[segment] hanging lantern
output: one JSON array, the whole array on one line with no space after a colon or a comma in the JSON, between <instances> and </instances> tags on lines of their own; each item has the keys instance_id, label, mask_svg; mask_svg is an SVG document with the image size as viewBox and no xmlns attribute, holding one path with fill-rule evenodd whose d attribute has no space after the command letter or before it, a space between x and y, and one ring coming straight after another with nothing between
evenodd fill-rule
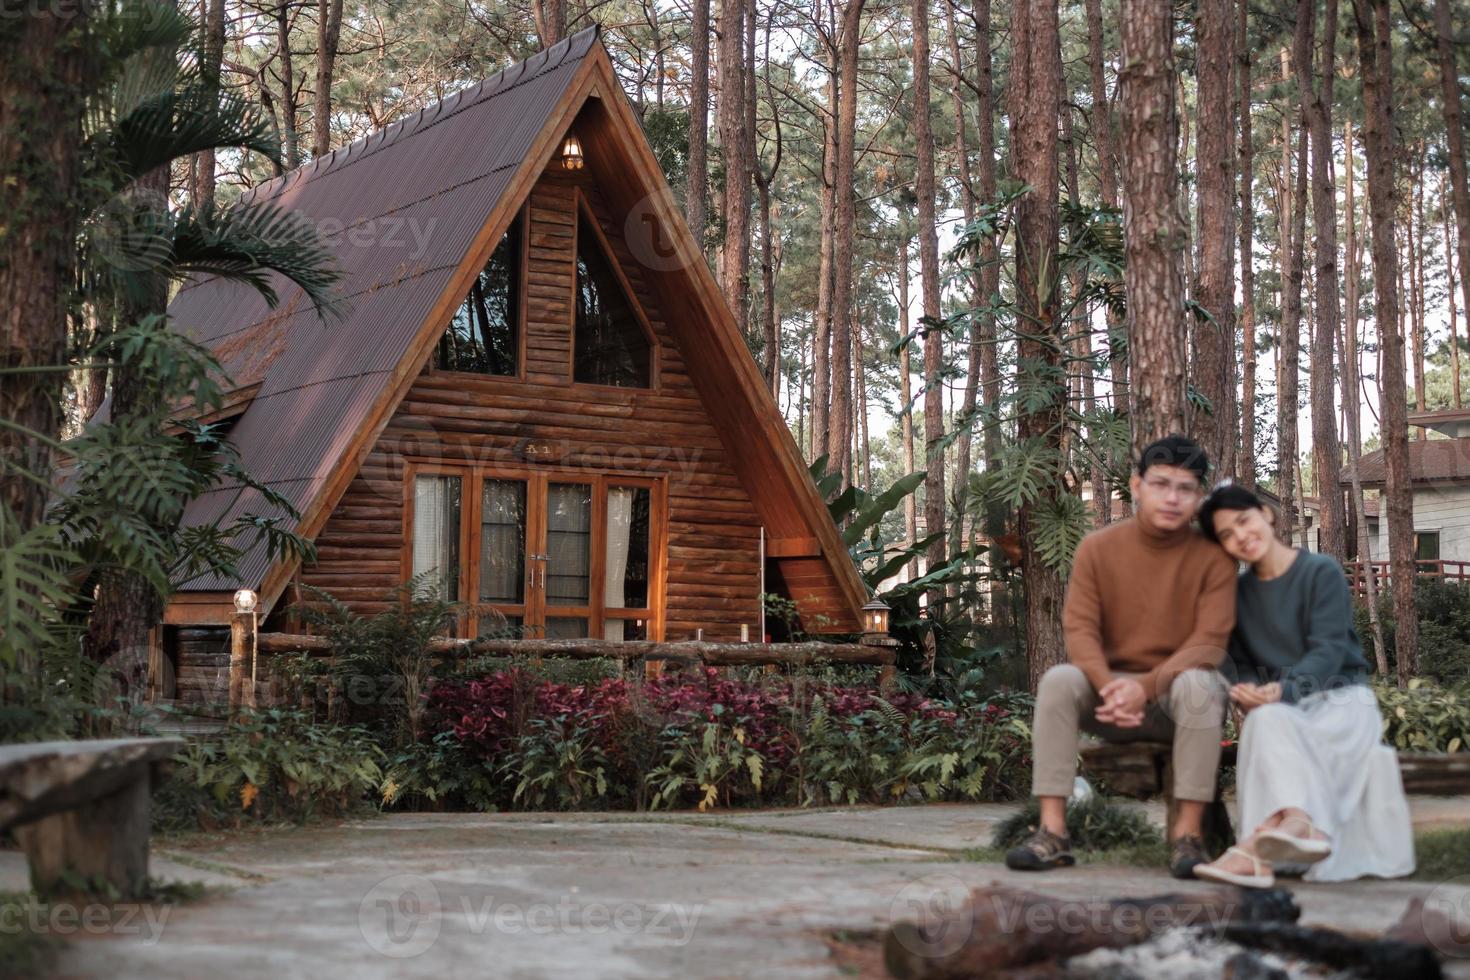
<instances>
[{"instance_id":1,"label":"hanging lantern","mask_svg":"<svg viewBox=\"0 0 1470 980\"><path fill-rule=\"evenodd\" d=\"M580 170L584 165L584 155L580 140L573 134L568 134L562 147L561 158L563 168L569 170Z\"/></svg>"},{"instance_id":2,"label":"hanging lantern","mask_svg":"<svg viewBox=\"0 0 1470 980\"><path fill-rule=\"evenodd\" d=\"M863 606L863 632L865 640L881 640L887 637L889 630L889 618L890 610L889 606L880 600L875 598Z\"/></svg>"}]
</instances>

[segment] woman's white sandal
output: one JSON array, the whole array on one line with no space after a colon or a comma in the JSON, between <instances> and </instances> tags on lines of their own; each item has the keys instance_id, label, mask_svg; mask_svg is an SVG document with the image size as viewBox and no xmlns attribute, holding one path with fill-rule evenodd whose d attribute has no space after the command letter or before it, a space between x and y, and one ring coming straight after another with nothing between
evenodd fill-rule
<instances>
[{"instance_id":1,"label":"woman's white sandal","mask_svg":"<svg viewBox=\"0 0 1470 980\"><path fill-rule=\"evenodd\" d=\"M1202 879L1231 884L1246 888L1269 888L1275 885L1275 878L1268 863L1264 862L1255 855L1239 847L1231 846L1216 862L1198 866L1194 869L1195 876ZM1232 854L1237 854L1250 860L1254 874L1250 875L1240 874L1225 870L1218 866L1219 861Z\"/></svg>"},{"instance_id":2,"label":"woman's white sandal","mask_svg":"<svg viewBox=\"0 0 1470 980\"><path fill-rule=\"evenodd\" d=\"M1309 818L1294 816L1285 819L1275 828L1258 832L1256 836L1256 848L1261 857L1271 862L1304 865L1321 861L1332 853L1331 842L1325 839L1314 839L1311 835L1318 830ZM1280 828L1293 821L1306 827L1306 836L1298 837L1286 833Z\"/></svg>"}]
</instances>

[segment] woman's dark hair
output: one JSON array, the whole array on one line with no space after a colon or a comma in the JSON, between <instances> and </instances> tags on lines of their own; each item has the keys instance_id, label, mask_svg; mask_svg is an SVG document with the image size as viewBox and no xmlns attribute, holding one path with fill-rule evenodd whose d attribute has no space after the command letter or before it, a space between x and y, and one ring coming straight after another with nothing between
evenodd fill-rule
<instances>
[{"instance_id":1,"label":"woman's dark hair","mask_svg":"<svg viewBox=\"0 0 1470 980\"><path fill-rule=\"evenodd\" d=\"M1214 525L1214 515L1219 510L1238 511L1253 509L1267 510L1267 505L1256 493L1240 485L1229 483L1217 487L1202 501L1197 514L1203 534L1211 541L1219 544Z\"/></svg>"}]
</instances>

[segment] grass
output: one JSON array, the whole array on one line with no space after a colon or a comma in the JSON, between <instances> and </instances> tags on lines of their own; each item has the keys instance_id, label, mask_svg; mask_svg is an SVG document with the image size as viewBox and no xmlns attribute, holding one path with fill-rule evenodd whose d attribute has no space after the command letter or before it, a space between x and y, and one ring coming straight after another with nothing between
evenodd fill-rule
<instances>
[{"instance_id":1,"label":"grass","mask_svg":"<svg viewBox=\"0 0 1470 980\"><path fill-rule=\"evenodd\" d=\"M1425 831L1415 835L1415 846L1417 867L1413 879L1427 881L1441 881L1463 876L1470 871L1470 827L1446 830Z\"/></svg>"},{"instance_id":2,"label":"grass","mask_svg":"<svg viewBox=\"0 0 1470 980\"><path fill-rule=\"evenodd\" d=\"M33 929L29 911L34 897L28 892L0 892L0 964L4 964L8 976L33 977L48 974L62 943L53 936Z\"/></svg>"},{"instance_id":3,"label":"grass","mask_svg":"<svg viewBox=\"0 0 1470 980\"><path fill-rule=\"evenodd\" d=\"M1111 801L1099 796L1092 796L1083 801L1069 803L1067 807L1067 828L1074 850L1080 852L1131 851L1141 848L1148 850L1162 849L1164 844L1162 835L1141 810ZM1039 805L1033 798L1021 811L1008 818L996 827L991 844L992 849L1002 852L1022 842L1040 824Z\"/></svg>"}]
</instances>

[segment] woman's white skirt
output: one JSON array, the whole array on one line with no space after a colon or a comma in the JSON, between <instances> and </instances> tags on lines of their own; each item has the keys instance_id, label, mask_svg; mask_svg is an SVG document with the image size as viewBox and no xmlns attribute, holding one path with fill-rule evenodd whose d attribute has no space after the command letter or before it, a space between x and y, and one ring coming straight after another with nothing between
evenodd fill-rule
<instances>
[{"instance_id":1,"label":"woman's white skirt","mask_svg":"<svg viewBox=\"0 0 1470 980\"><path fill-rule=\"evenodd\" d=\"M1366 876L1390 878L1411 874L1415 867L1411 819L1395 751L1382 742L1383 724L1375 696L1369 686L1360 684L1313 694L1294 704L1275 703L1259 707L1246 714L1238 752L1237 793L1240 806L1240 833L1243 838L1274 813L1289 806L1305 810L1319 829L1331 838L1331 856L1311 866L1305 878L1312 881L1344 881Z\"/></svg>"}]
</instances>

